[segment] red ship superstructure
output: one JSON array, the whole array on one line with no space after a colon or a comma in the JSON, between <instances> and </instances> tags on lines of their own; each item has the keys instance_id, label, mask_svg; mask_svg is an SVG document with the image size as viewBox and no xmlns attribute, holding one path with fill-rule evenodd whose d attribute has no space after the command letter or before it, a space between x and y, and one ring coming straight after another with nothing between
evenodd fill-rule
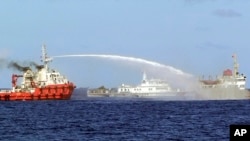
<instances>
[{"instance_id":1,"label":"red ship superstructure","mask_svg":"<svg viewBox=\"0 0 250 141\"><path fill-rule=\"evenodd\" d=\"M46 46L44 44L42 47L42 59L43 65L36 65L36 69L34 72L30 67L26 67L22 69L24 74L20 75L14 74L12 76L12 89L8 90L1 90L0 93L0 100L2 101L29 100L63 100L70 99L75 86L72 82L69 82L67 78L62 75L57 71L49 68L48 64L53 60L47 56L46 50ZM22 78L22 81L18 86L17 82L19 78Z\"/></svg>"}]
</instances>

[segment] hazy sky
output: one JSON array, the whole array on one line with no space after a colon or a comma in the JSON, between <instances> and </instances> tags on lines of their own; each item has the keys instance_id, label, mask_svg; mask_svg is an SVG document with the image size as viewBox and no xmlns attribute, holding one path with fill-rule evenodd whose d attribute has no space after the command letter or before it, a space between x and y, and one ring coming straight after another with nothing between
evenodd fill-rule
<instances>
[{"instance_id":1,"label":"hazy sky","mask_svg":"<svg viewBox=\"0 0 250 141\"><path fill-rule=\"evenodd\" d=\"M250 0L69 0L21 0L8 0L0 2L0 55L3 59L24 61L33 60L40 62L41 44L46 43L49 56L72 54L107 54L137 57L157 62L177 68L196 76L203 75L220 75L224 69L232 68L232 54L237 53L240 66L240 72L250 76L249 58L250 48ZM128 83L135 84L140 82L142 69L136 64L128 64L124 61L115 61L103 59L89 58L55 58L51 65L65 75L79 87L96 87L103 85L110 87L114 87L123 83ZM0 87L11 87L11 74L18 72L8 69L2 68L0 72Z\"/></svg>"}]
</instances>

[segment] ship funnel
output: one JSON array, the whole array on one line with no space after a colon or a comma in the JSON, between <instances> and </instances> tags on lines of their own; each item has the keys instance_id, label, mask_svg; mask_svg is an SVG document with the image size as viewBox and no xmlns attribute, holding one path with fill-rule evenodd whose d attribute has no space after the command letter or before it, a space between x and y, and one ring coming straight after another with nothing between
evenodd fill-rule
<instances>
[{"instance_id":1,"label":"ship funnel","mask_svg":"<svg viewBox=\"0 0 250 141\"><path fill-rule=\"evenodd\" d=\"M31 69L27 69L24 74L23 76L26 77L33 77L34 75Z\"/></svg>"}]
</instances>

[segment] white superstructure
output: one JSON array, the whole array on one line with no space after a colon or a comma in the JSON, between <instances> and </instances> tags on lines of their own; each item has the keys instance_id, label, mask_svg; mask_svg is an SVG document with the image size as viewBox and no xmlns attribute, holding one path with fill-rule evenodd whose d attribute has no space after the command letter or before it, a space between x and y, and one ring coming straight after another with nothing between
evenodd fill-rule
<instances>
[{"instance_id":1,"label":"white superstructure","mask_svg":"<svg viewBox=\"0 0 250 141\"><path fill-rule=\"evenodd\" d=\"M25 70L23 76L22 74L23 80L21 83L21 88L27 88L34 89L35 86L39 88L41 88L50 85L61 85L69 83L69 81L66 77L62 75L57 71L49 68L49 62L53 61L51 60L53 59L47 56L46 48L45 43L42 47L42 53L41 60L43 63L43 65L39 65L35 64L37 71L32 71L32 69L28 67ZM16 79L17 76L13 75L13 76L14 81L18 81ZM14 90L17 88L13 87L13 91Z\"/></svg>"},{"instance_id":2,"label":"white superstructure","mask_svg":"<svg viewBox=\"0 0 250 141\"><path fill-rule=\"evenodd\" d=\"M129 96L147 97L167 96L175 96L177 92L179 92L181 91L177 89L177 90L172 89L166 81L158 79L147 79L147 77L145 73L144 72L143 77L141 84L140 84L136 86L127 85L123 84L119 87L118 88L118 95Z\"/></svg>"}]
</instances>

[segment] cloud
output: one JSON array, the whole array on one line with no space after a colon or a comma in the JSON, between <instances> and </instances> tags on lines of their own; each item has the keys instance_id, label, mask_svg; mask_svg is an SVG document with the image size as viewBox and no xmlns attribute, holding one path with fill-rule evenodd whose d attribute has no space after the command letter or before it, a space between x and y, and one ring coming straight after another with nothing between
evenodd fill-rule
<instances>
[{"instance_id":1,"label":"cloud","mask_svg":"<svg viewBox=\"0 0 250 141\"><path fill-rule=\"evenodd\" d=\"M242 14L238 12L231 9L219 9L215 11L212 13L216 16L221 17L231 18L234 17L238 17L242 16Z\"/></svg>"},{"instance_id":2,"label":"cloud","mask_svg":"<svg viewBox=\"0 0 250 141\"><path fill-rule=\"evenodd\" d=\"M214 2L218 0L184 0L185 3L194 4L196 4L204 2Z\"/></svg>"},{"instance_id":3,"label":"cloud","mask_svg":"<svg viewBox=\"0 0 250 141\"><path fill-rule=\"evenodd\" d=\"M197 46L197 48L204 49L215 49L224 50L230 48L229 46L218 44L211 42L206 42L202 44Z\"/></svg>"}]
</instances>

